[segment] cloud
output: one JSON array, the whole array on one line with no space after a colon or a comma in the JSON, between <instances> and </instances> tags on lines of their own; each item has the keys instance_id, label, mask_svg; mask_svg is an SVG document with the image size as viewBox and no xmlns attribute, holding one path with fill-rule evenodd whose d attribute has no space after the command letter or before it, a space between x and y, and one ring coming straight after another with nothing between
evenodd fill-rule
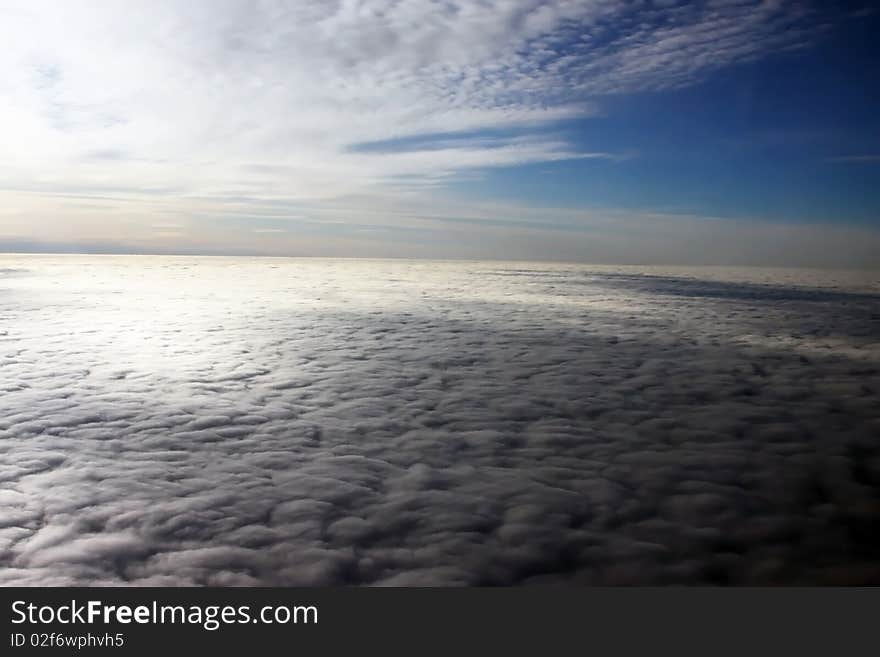
<instances>
[{"instance_id":1,"label":"cloud","mask_svg":"<svg viewBox=\"0 0 880 657\"><path fill-rule=\"evenodd\" d=\"M185 210L190 195L251 195L263 198L320 199L365 192L390 183L431 181L481 168L615 154L585 152L562 137L534 136L533 131L567 118L595 115L602 94L662 89L690 83L719 67L808 41L803 9L788 2L664 4L638 9L628 3L572 1L458 2L243 2L224 0L217 2L174 3L32 2L6 4L0 26L6 53L0 66L0 130L9 158L0 161L0 174L7 189L31 188L45 194L63 188L94 196L98 189L174 189L177 211ZM381 153L358 147L410 137L471 134L487 130L497 131L490 145L481 137Z\"/></svg>"},{"instance_id":2,"label":"cloud","mask_svg":"<svg viewBox=\"0 0 880 657\"><path fill-rule=\"evenodd\" d=\"M510 2L250 2L223 1L186 3L25 2L4 4L0 24L5 55L0 65L0 134L7 156L0 155L0 248L42 250L257 254L539 258L654 263L709 261L738 264L871 264L878 237L875 230L824 225L794 227L757 221L718 222L659 213L561 209L454 199L449 184L478 178L485 169L578 159L611 168L632 155L575 143L559 121L601 115L608 95L669 89L697 82L721 67L811 43L820 29L808 6L790 2L645 3L517 0ZM869 154L839 157L840 162L871 162Z\"/></svg>"},{"instance_id":3,"label":"cloud","mask_svg":"<svg viewBox=\"0 0 880 657\"><path fill-rule=\"evenodd\" d=\"M0 581L4 584L301 585L793 583L880 583L876 534L880 466L875 438L880 421L875 375L880 363L875 326L879 302L876 278L865 272L608 267L520 264L290 259L3 256L0 268L2 403L0 426Z\"/></svg>"}]
</instances>

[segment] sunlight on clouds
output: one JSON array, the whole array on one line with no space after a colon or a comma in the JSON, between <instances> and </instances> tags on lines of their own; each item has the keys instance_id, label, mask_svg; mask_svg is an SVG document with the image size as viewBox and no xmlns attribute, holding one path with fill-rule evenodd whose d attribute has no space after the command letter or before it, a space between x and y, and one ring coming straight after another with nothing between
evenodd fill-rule
<instances>
[{"instance_id":1,"label":"sunlight on clouds","mask_svg":"<svg viewBox=\"0 0 880 657\"><path fill-rule=\"evenodd\" d=\"M643 23L601 47L589 45L613 18L626 18L631 10L616 3L560 2L549 5L534 1L474 3L376 2L359 3L303 2L141 3L14 3L0 24L7 55L1 65L3 139L17 158L0 163L7 185L49 188L61 183L87 191L104 185L173 186L200 193L241 192L319 198L364 188L400 174L421 175L580 156L579 151L557 140L512 141L492 149L464 142L458 148L374 156L347 150L353 144L411 135L532 126L596 112L585 96L564 94L570 85L582 87L589 82L577 71L594 70L588 81L595 87L649 84L634 62L655 68L659 57L671 71L680 64L666 55L671 44L685 45L674 30L703 25L729 36L724 45L730 51L730 23L742 10L685 15L673 12L664 18L673 25L651 32L650 24L661 19L657 10L642 14ZM573 39L575 26L583 43L564 56L562 44ZM607 63L624 57L628 63L621 73L609 73ZM750 23L773 22L775 13L766 10ZM654 48L641 57L655 34Z\"/></svg>"},{"instance_id":2,"label":"sunlight on clouds","mask_svg":"<svg viewBox=\"0 0 880 657\"><path fill-rule=\"evenodd\" d=\"M28 184L44 190L60 183L87 191L105 185L181 185L185 191L204 193L254 193L319 198L359 189L399 174L425 174L578 155L559 142L512 143L491 149L461 147L437 152L375 157L346 151L350 144L413 134L531 125L590 113L587 103L548 103L528 90L507 70L518 62L515 50L540 34L530 23L512 24L514 16L529 15L530 6L491 7L433 8L423 3L375 3L376 12L333 3L226 3L219 9L216 3L82 4L22 4L10 11L0 30L11 56L2 63L4 141L22 156L3 164L8 186ZM581 13L579 8L562 4L544 28Z\"/></svg>"},{"instance_id":3,"label":"sunlight on clouds","mask_svg":"<svg viewBox=\"0 0 880 657\"><path fill-rule=\"evenodd\" d=\"M876 278L857 272L621 267L520 263L102 256L0 256L0 310L4 317L0 466L5 484L0 490L0 583L7 585L147 585L750 584L862 584L879 581L874 546L880 461L876 456L878 390L863 373L880 363L880 347L871 331L880 305Z\"/></svg>"}]
</instances>

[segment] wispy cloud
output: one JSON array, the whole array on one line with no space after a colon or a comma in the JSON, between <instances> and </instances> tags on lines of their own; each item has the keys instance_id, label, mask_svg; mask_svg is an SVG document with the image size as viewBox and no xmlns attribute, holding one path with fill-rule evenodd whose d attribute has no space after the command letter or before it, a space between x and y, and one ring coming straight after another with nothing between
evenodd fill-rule
<instances>
[{"instance_id":1,"label":"wispy cloud","mask_svg":"<svg viewBox=\"0 0 880 657\"><path fill-rule=\"evenodd\" d=\"M187 3L13 3L0 24L6 54L0 66L0 130L10 156L0 162L5 181L36 181L48 190L59 183L86 188L111 180L118 186L181 185L193 193L248 193L295 198L320 198L367 189L404 175L434 177L479 168L609 154L582 152L561 138L541 139L528 134L535 127L596 112L595 98L605 93L664 88L689 83L712 69L771 50L795 45L807 37L799 25L801 11L783 2L702 3L692 7L663 2L639 11L627 3L519 0L512 2L340 2L254 3L228 1ZM474 138L378 153L362 146L427 135L468 133ZM487 129L508 131L489 138L474 134ZM70 168L85 159L90 166Z\"/></svg>"},{"instance_id":2,"label":"wispy cloud","mask_svg":"<svg viewBox=\"0 0 880 657\"><path fill-rule=\"evenodd\" d=\"M489 168L589 158L612 165L635 154L596 148L572 139L560 121L601 115L608 95L661 90L694 83L720 67L809 43L815 32L802 5L784 0L645 4L567 0L458 1L260 2L227 1L186 3L163 0L148 3L6 2L0 22L5 57L0 62L0 179L2 238L29 242L91 239L148 248L158 231L182 249L264 249L271 235L274 250L377 254L401 252L395 241L458 235L461 254L475 253L476 230L493 231L492 243L528 256L522 245L546 244L542 252L569 257L585 244L558 235L581 230L582 220L559 219L555 211L482 204L477 211L454 206L438 192L452 181L476 178ZM644 237L650 230L642 217L624 224ZM448 217L441 232L429 217ZM539 224L551 235L537 235Z\"/></svg>"}]
</instances>

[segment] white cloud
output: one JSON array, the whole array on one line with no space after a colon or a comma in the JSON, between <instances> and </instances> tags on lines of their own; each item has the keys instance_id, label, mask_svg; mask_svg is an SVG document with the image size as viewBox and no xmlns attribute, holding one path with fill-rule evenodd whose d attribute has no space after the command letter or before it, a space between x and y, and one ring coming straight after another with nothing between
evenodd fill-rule
<instances>
[{"instance_id":1,"label":"white cloud","mask_svg":"<svg viewBox=\"0 0 880 657\"><path fill-rule=\"evenodd\" d=\"M876 523L880 482L878 389L871 377L880 364L875 325L880 298L877 277L863 272L610 267L515 263L213 258L0 256L3 323L0 333L0 585L449 584L568 582L601 584L788 583L877 584Z\"/></svg>"},{"instance_id":2,"label":"white cloud","mask_svg":"<svg viewBox=\"0 0 880 657\"><path fill-rule=\"evenodd\" d=\"M0 20L4 56L0 62L0 247L154 250L345 255L505 256L608 261L670 262L712 257L739 262L869 262L877 233L853 228L771 226L752 221L727 224L638 213L575 211L451 200L443 187L488 168L578 158L605 160L611 166L626 155L577 147L552 127L559 119L596 115L606 94L673 87L692 82L721 66L806 42L801 9L787 2L654 3L637 9L628 3L520 0L508 2L224 2L6 2Z\"/></svg>"},{"instance_id":3,"label":"white cloud","mask_svg":"<svg viewBox=\"0 0 880 657\"><path fill-rule=\"evenodd\" d=\"M432 182L472 169L604 154L583 152L559 138L503 137L488 145L478 135L443 148L376 153L356 150L358 144L418 135L547 126L560 119L596 113L595 94L679 85L726 63L798 41L799 35L791 28L792 12L778 2L635 9L628 4L583 1L441 2L371 0L364 2L119 2L12 2L0 9L0 37L5 47L0 67L0 175L7 190L73 191L92 196L108 191L161 190L178 200L190 195L249 195L263 198L322 199L375 189L405 176L410 183ZM181 199L175 209L185 213L187 203Z\"/></svg>"}]
</instances>

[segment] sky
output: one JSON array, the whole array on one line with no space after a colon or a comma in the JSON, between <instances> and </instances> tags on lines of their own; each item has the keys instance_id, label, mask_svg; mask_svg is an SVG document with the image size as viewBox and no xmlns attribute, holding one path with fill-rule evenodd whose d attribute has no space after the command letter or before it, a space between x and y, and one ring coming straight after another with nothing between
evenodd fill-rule
<instances>
[{"instance_id":1,"label":"sky","mask_svg":"<svg viewBox=\"0 0 880 657\"><path fill-rule=\"evenodd\" d=\"M485 0L237 1L0 1L0 251L530 259L617 263L872 267L880 260L880 48L876 43L880 14L867 3L718 0L702 2Z\"/></svg>"}]
</instances>

